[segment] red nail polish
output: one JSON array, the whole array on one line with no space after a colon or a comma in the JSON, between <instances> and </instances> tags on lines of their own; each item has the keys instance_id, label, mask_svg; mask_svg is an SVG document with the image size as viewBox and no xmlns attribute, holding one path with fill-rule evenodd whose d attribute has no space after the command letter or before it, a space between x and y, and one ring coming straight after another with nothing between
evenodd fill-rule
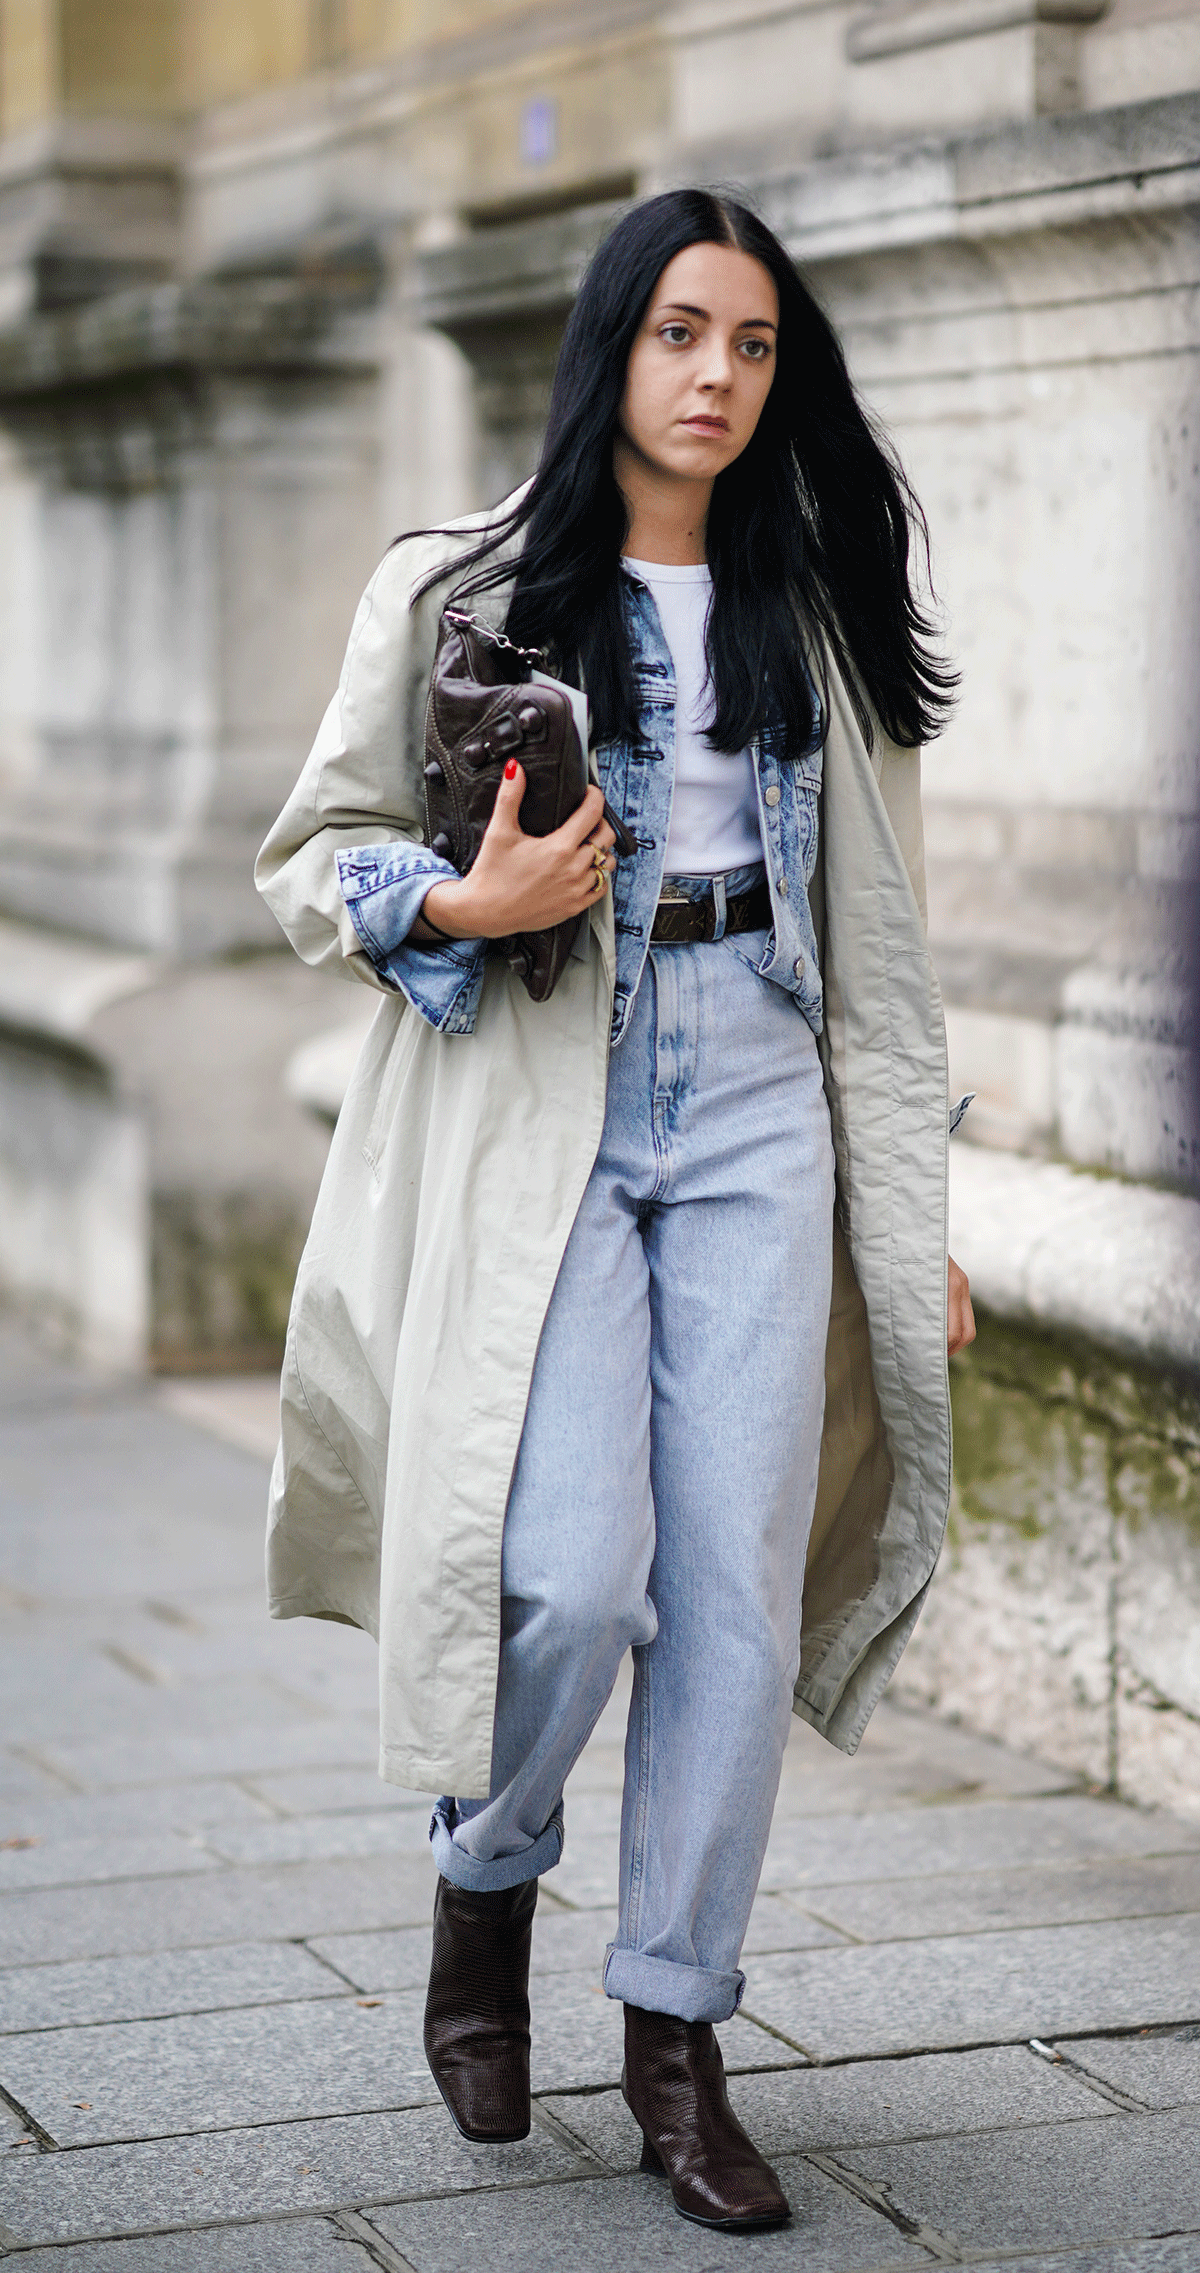
<instances>
[{"instance_id":1,"label":"red nail polish","mask_svg":"<svg viewBox=\"0 0 1200 2273\"><path fill-rule=\"evenodd\" d=\"M517 771L517 761L511 758L507 763L504 770L506 779L510 780L514 779Z\"/></svg>"}]
</instances>

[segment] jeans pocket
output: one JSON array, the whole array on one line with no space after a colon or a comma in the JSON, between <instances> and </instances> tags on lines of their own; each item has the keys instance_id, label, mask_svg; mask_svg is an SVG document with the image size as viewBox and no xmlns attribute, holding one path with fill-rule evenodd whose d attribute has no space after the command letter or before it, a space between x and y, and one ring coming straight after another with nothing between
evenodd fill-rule
<instances>
[{"instance_id":1,"label":"jeans pocket","mask_svg":"<svg viewBox=\"0 0 1200 2273\"><path fill-rule=\"evenodd\" d=\"M763 976L763 966L769 961L774 934L769 930L763 930L725 934L721 943L729 948L739 961L757 976Z\"/></svg>"}]
</instances>

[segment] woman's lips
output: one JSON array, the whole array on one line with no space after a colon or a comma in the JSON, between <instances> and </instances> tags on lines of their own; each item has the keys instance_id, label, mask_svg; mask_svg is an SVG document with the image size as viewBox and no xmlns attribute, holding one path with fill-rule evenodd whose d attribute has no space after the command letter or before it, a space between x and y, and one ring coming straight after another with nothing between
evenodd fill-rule
<instances>
[{"instance_id":1,"label":"woman's lips","mask_svg":"<svg viewBox=\"0 0 1200 2273\"><path fill-rule=\"evenodd\" d=\"M715 435L723 435L729 432L728 421L722 418L697 415L681 422L688 428L699 433Z\"/></svg>"}]
</instances>

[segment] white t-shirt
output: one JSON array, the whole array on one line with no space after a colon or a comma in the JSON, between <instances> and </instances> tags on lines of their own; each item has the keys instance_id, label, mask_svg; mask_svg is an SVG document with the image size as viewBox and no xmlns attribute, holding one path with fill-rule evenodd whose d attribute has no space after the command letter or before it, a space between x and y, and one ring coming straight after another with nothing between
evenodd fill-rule
<instances>
[{"instance_id":1,"label":"white t-shirt","mask_svg":"<svg viewBox=\"0 0 1200 2273\"><path fill-rule=\"evenodd\" d=\"M713 715L714 701L705 649L705 634L712 593L712 578L707 565L667 566L629 558L628 565L651 590L674 666L676 687L676 730L674 797L665 858L664 874L712 876L763 860L753 759L748 748L734 757L711 748L705 730Z\"/></svg>"}]
</instances>

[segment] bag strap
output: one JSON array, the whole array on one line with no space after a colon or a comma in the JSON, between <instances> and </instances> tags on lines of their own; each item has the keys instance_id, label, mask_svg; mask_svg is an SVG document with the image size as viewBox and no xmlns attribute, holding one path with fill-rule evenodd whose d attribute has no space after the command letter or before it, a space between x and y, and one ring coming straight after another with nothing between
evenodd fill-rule
<instances>
[{"instance_id":1,"label":"bag strap","mask_svg":"<svg viewBox=\"0 0 1200 2273\"><path fill-rule=\"evenodd\" d=\"M499 650L512 653L529 666L546 669L545 651L535 648L526 648L518 645L505 634L476 616L461 610L448 607L443 612L443 621L456 628L469 629L486 642Z\"/></svg>"}]
</instances>

